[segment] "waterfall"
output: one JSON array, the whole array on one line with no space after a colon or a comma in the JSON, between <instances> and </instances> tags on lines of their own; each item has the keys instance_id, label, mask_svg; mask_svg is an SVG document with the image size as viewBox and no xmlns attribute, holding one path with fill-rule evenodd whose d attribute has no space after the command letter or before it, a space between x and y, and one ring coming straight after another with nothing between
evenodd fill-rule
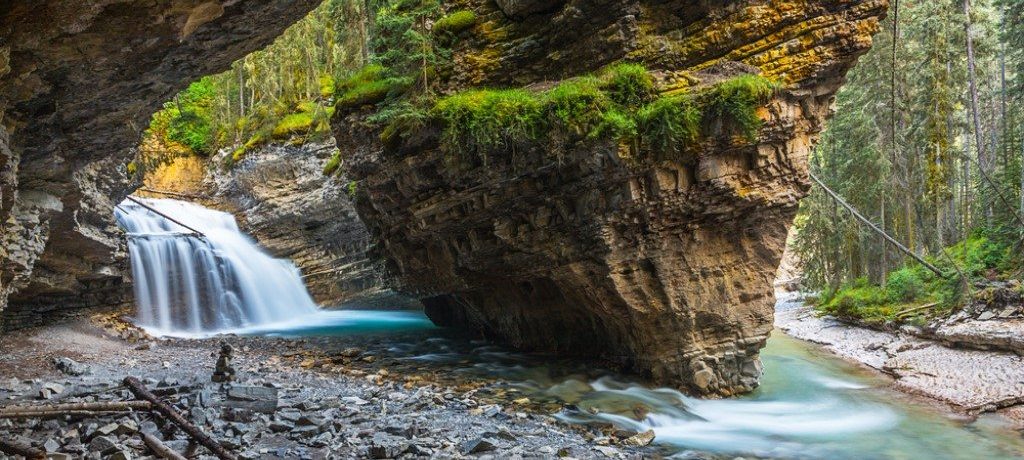
<instances>
[{"instance_id":1,"label":"waterfall","mask_svg":"<svg viewBox=\"0 0 1024 460\"><path fill-rule=\"evenodd\" d=\"M137 321L139 325L159 335L198 336L235 331L281 322L317 312L318 308L306 290L297 268L288 261L273 258L260 249L252 239L241 232L233 216L191 203L167 199L137 199L142 203L201 233L201 236L130 200L121 203L116 211L116 220L127 233L135 292L138 306Z\"/></svg>"}]
</instances>

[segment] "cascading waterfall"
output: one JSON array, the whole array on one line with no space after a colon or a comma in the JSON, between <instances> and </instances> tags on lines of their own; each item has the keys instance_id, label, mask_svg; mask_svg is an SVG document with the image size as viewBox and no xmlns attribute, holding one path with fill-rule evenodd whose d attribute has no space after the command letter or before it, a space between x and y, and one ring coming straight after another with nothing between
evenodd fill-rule
<instances>
[{"instance_id":1,"label":"cascading waterfall","mask_svg":"<svg viewBox=\"0 0 1024 460\"><path fill-rule=\"evenodd\" d=\"M233 216L188 202L166 199L137 199L142 203L203 234L198 235L137 203L127 200L119 205L115 215L119 225L128 232L129 249L138 308L138 324L158 335L197 336L254 328L310 315L320 311L306 290L297 268L288 261L276 259L263 252L251 238L241 233Z\"/></svg>"}]
</instances>

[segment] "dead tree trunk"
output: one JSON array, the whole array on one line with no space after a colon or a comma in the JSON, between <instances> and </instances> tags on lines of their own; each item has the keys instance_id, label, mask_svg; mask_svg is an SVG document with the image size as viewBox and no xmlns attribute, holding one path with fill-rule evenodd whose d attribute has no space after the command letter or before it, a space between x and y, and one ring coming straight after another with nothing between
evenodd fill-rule
<instances>
[{"instance_id":1,"label":"dead tree trunk","mask_svg":"<svg viewBox=\"0 0 1024 460\"><path fill-rule=\"evenodd\" d=\"M152 410L159 413L175 424L197 442L208 449L221 460L235 460L236 457L216 441L194 425L186 420L181 414L149 391L137 378L128 376L124 379L124 383L134 395L140 399L152 402Z\"/></svg>"}]
</instances>

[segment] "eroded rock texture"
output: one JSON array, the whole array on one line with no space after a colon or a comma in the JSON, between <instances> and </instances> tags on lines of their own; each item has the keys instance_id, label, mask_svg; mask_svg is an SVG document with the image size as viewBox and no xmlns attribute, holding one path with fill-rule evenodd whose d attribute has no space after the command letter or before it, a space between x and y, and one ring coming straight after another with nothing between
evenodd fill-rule
<instances>
[{"instance_id":1,"label":"eroded rock texture","mask_svg":"<svg viewBox=\"0 0 1024 460\"><path fill-rule=\"evenodd\" d=\"M117 236L111 219L112 208L132 187L124 167L150 116L159 105L196 78L223 70L234 60L264 46L319 3L314 0L223 1L211 0L156 0L142 3L122 0L44 1L15 0L0 6L0 182L0 312L10 299L15 319L30 321L43 309L119 303L125 290L121 284L125 272L123 239Z\"/></svg>"},{"instance_id":2,"label":"eroded rock texture","mask_svg":"<svg viewBox=\"0 0 1024 460\"><path fill-rule=\"evenodd\" d=\"M317 301L327 306L402 308L420 307L416 301L396 294L387 287L380 261L367 258L370 241L369 232L357 216L348 191L347 179L324 176L322 169L336 147L332 142L299 146L269 145L252 151L230 169L218 168L215 161L209 165L205 183L200 189L214 191L211 205L224 208L238 216L240 225L274 256L291 260L301 269L310 292Z\"/></svg>"},{"instance_id":3,"label":"eroded rock texture","mask_svg":"<svg viewBox=\"0 0 1024 460\"><path fill-rule=\"evenodd\" d=\"M523 348L603 358L672 385L703 394L727 395L754 389L761 372L758 354L771 331L774 301L772 283L799 200L808 192L807 156L830 113L832 98L858 56L867 50L887 3L882 0L771 1L497 1L470 1L481 21L457 46L450 88L522 86L584 74L616 60L642 61L656 74L661 91L711 82L730 74L756 71L785 83L785 89L758 113L765 123L755 143L734 136L723 120L707 120L706 137L692 161L629 165L621 159L615 142L586 141L566 148L559 158L542 145L510 152L485 166L451 167L438 145L436 128L397 146L382 146L375 128L360 123L366 112L337 115L334 125L348 175L359 182L358 209L403 289L423 298L430 317L439 324L468 328Z\"/></svg>"}]
</instances>

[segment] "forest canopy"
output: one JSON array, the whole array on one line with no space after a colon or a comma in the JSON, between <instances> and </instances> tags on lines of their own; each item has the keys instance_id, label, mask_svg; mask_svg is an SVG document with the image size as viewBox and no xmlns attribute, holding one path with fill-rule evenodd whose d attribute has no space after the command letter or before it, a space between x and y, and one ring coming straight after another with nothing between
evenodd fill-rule
<instances>
[{"instance_id":1,"label":"forest canopy","mask_svg":"<svg viewBox=\"0 0 1024 460\"><path fill-rule=\"evenodd\" d=\"M810 160L812 172L897 241L947 272L941 278L923 269L840 207L818 186L804 202L797 220L795 248L805 266L807 288L823 291L822 306L835 312L886 319L902 304L922 304L937 300L937 308L952 308L961 294L979 280L992 281L1019 276L1024 207L1022 160L1024 156L1024 99L1024 0L943 0L926 2L901 2L886 20L874 46L849 75L848 84L838 93L836 114ZM957 280L957 290L935 285L938 279Z\"/></svg>"}]
</instances>

